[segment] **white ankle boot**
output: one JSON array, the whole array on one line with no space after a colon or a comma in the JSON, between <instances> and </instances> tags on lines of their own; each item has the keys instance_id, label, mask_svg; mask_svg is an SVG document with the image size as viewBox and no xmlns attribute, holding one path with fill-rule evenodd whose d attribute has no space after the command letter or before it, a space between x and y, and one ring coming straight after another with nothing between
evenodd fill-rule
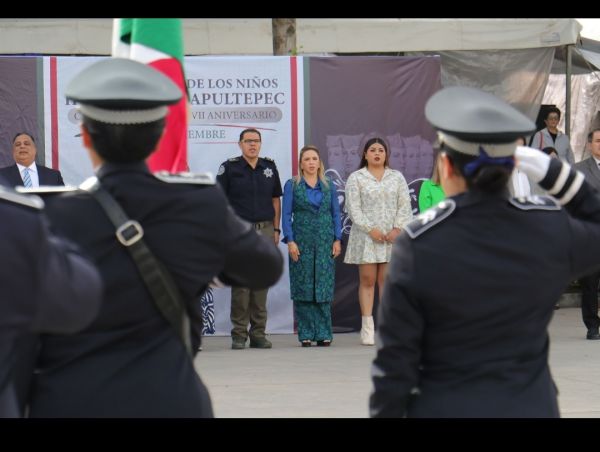
<instances>
[{"instance_id":1,"label":"white ankle boot","mask_svg":"<svg viewBox=\"0 0 600 452\"><path fill-rule=\"evenodd\" d=\"M375 345L374 336L374 324L372 316L362 316L362 325L360 333L361 341L361 345Z\"/></svg>"}]
</instances>

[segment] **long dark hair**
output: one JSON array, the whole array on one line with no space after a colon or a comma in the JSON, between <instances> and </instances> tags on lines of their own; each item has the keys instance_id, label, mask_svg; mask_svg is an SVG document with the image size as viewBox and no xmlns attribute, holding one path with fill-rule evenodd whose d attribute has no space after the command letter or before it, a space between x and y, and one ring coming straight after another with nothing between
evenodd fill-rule
<instances>
[{"instance_id":1,"label":"long dark hair","mask_svg":"<svg viewBox=\"0 0 600 452\"><path fill-rule=\"evenodd\" d=\"M358 169L360 169L367 166L366 153L370 146L377 143L383 145L385 152L385 157L384 166L386 169L389 165L389 149L387 144L383 138L377 137L373 137L366 142L363 149L362 154L361 161Z\"/></svg>"},{"instance_id":2,"label":"long dark hair","mask_svg":"<svg viewBox=\"0 0 600 452\"><path fill-rule=\"evenodd\" d=\"M443 143L442 149L447 155L457 172L465 178L468 190L477 190L489 193L498 193L506 189L508 181L511 176L512 170L504 166L488 165L484 165L477 169L474 173L469 176L465 175L465 166L477 159L477 157L458 152Z\"/></svg>"}]
</instances>

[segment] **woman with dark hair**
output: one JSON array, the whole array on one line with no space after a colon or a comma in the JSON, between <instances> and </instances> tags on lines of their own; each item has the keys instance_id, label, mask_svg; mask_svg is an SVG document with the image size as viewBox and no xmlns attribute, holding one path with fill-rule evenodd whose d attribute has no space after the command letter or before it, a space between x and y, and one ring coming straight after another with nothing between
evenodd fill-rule
<instances>
[{"instance_id":1,"label":"woman with dark hair","mask_svg":"<svg viewBox=\"0 0 600 452\"><path fill-rule=\"evenodd\" d=\"M451 87L439 91L427 103L425 113L430 123L437 128L441 143L440 178L447 198L408 224L394 246L379 312L378 349L372 366L373 390L370 399L370 415L378 417L559 417L557 391L548 364L549 338L547 331L555 303L573 278L600 267L600 198L583 177L566 163L531 148L517 147L516 138L534 131L535 125L531 120L495 96L473 88ZM516 162L522 172L556 197L510 198L505 188Z\"/></svg>"},{"instance_id":2,"label":"woman with dark hair","mask_svg":"<svg viewBox=\"0 0 600 452\"><path fill-rule=\"evenodd\" d=\"M330 346L332 339L331 302L334 296L335 265L334 260L341 252L341 227L340 210L336 190L331 180L325 176L325 169L318 150L315 146L308 145L301 149L299 159L299 174L294 178L287 181L284 187L282 225L284 236L283 242L288 244L291 299L294 301L294 310L298 325L298 338L303 347L310 347L314 341L319 346Z\"/></svg>"},{"instance_id":3,"label":"woman with dark hair","mask_svg":"<svg viewBox=\"0 0 600 452\"><path fill-rule=\"evenodd\" d=\"M349 264L357 264L359 268L359 302L362 316L361 341L362 345L374 345L374 324L372 315L374 300L375 282L378 286L380 297L384 281L387 263L390 259L392 244L405 225L412 220L412 212L408 187L405 179L400 172L389 168L388 163L389 154L387 145L382 138L374 137L367 141L362 151L362 157L359 169L350 175L346 184L346 209L353 223L350 233L344 261Z\"/></svg>"},{"instance_id":4,"label":"woman with dark hair","mask_svg":"<svg viewBox=\"0 0 600 452\"><path fill-rule=\"evenodd\" d=\"M545 113L544 123L546 124L546 127L540 130L533 135L531 142L531 147L542 150L546 147L551 146L557 150L557 154L560 159L570 164L575 164L574 154L570 145L570 140L569 136L563 133L557 128L561 117L561 111L556 107L550 107Z\"/></svg>"}]
</instances>

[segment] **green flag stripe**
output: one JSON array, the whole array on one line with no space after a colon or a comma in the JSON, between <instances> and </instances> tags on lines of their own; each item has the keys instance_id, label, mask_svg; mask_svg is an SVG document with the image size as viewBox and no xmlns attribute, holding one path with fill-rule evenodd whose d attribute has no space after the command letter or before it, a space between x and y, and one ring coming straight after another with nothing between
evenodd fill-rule
<instances>
[{"instance_id":1,"label":"green flag stripe","mask_svg":"<svg viewBox=\"0 0 600 452\"><path fill-rule=\"evenodd\" d=\"M183 67L183 46L182 25L180 19L121 19L120 35L122 41L128 44L140 44L171 56L177 59Z\"/></svg>"}]
</instances>

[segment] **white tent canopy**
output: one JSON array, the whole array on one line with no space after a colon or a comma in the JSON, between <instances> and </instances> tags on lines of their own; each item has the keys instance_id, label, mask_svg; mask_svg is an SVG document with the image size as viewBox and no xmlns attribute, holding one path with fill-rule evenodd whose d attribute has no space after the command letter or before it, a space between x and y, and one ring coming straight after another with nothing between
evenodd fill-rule
<instances>
[{"instance_id":1,"label":"white tent canopy","mask_svg":"<svg viewBox=\"0 0 600 452\"><path fill-rule=\"evenodd\" d=\"M297 45L299 53L324 52L340 53L357 52L395 52L418 51L463 50L489 50L518 49L561 46L575 43L582 26L574 19L297 19Z\"/></svg>"},{"instance_id":2,"label":"white tent canopy","mask_svg":"<svg viewBox=\"0 0 600 452\"><path fill-rule=\"evenodd\" d=\"M324 53L394 52L450 50L493 50L550 47L574 44L582 26L574 19L296 19L297 53ZM0 19L0 54L86 54L109 55L111 48L112 19ZM185 53L189 55L219 54L228 55L272 55L272 36L271 19L183 19L184 31Z\"/></svg>"},{"instance_id":3,"label":"white tent canopy","mask_svg":"<svg viewBox=\"0 0 600 452\"><path fill-rule=\"evenodd\" d=\"M581 19L445 19L300 19L296 20L296 51L298 55L308 54L387 53L434 52L442 55L444 83L477 86L501 96L534 119L541 102L556 49L559 57L564 46L577 44L580 33L592 39L600 37L600 25L597 20ZM112 19L0 19L0 54L107 55L111 52ZM258 19L183 19L185 51L186 55L272 55L272 26L270 18ZM579 52L587 61L597 67L600 63L598 55L588 54L588 48ZM587 72L585 61L575 73ZM570 105L564 104L565 117L570 115ZM555 93L561 92L558 84ZM554 73L559 66L554 64Z\"/></svg>"}]
</instances>

